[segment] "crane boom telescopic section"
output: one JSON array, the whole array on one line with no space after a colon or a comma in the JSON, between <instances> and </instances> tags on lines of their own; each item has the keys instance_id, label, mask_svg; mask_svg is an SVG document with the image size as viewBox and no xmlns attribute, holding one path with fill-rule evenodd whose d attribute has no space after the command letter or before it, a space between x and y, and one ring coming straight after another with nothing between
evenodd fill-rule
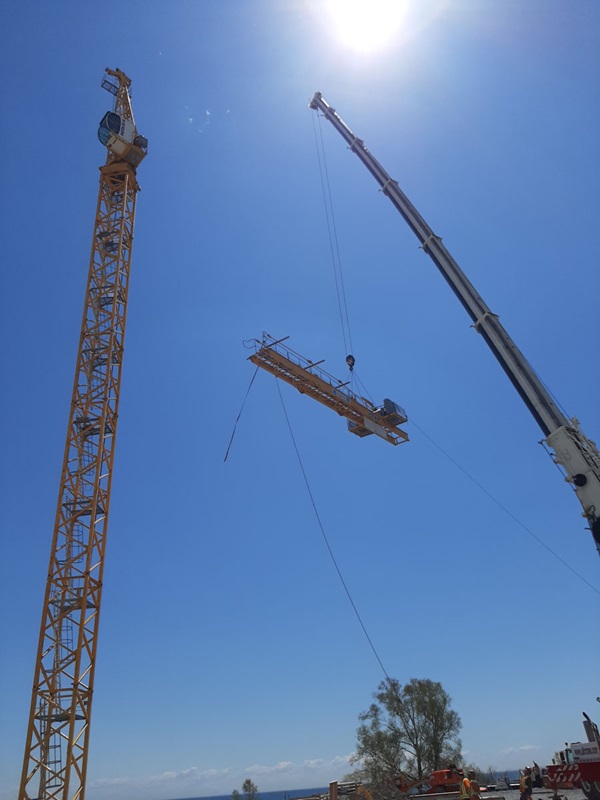
<instances>
[{"instance_id":1,"label":"crane boom telescopic section","mask_svg":"<svg viewBox=\"0 0 600 800\"><path fill-rule=\"evenodd\" d=\"M576 419L568 419L558 407L532 368L499 321L498 316L490 310L444 245L440 237L436 235L399 187L337 113L317 91L310 103L312 109L321 112L347 142L350 150L356 154L379 184L383 192L391 201L417 237L423 250L429 255L473 321L475 330L481 334L520 395L543 432L546 442L553 452L553 458L566 474L566 480L571 484L583 507L583 515L587 520L600 556L600 454L596 445L583 434Z\"/></svg>"}]
</instances>

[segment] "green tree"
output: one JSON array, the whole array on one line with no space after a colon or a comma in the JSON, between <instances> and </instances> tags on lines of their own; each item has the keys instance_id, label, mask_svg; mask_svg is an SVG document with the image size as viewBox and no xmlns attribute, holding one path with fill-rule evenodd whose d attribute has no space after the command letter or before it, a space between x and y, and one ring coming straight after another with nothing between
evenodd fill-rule
<instances>
[{"instance_id":1,"label":"green tree","mask_svg":"<svg viewBox=\"0 0 600 800\"><path fill-rule=\"evenodd\" d=\"M250 778L244 780L242 787L242 794L236 789L233 790L231 796L232 800L260 800L260 797L258 793L258 788Z\"/></svg>"},{"instance_id":2,"label":"green tree","mask_svg":"<svg viewBox=\"0 0 600 800\"><path fill-rule=\"evenodd\" d=\"M375 702L359 716L360 724L357 730L357 748L355 760L361 763L361 772L368 777L370 784L383 785L400 772L410 779L417 780L433 771L461 761L461 741L458 737L462 724L459 716L451 707L451 699L440 683L425 679L411 679L404 687L395 679L388 679L380 684L374 695Z\"/></svg>"},{"instance_id":3,"label":"green tree","mask_svg":"<svg viewBox=\"0 0 600 800\"><path fill-rule=\"evenodd\" d=\"M258 793L258 788L250 778L243 781L242 790L244 800L260 800Z\"/></svg>"}]
</instances>

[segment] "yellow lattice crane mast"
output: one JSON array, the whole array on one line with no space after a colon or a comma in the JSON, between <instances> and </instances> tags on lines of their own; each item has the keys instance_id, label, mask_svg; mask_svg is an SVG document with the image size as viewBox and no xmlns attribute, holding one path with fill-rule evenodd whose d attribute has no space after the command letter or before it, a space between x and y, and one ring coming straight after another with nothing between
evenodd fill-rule
<instances>
[{"instance_id":1,"label":"yellow lattice crane mast","mask_svg":"<svg viewBox=\"0 0 600 800\"><path fill-rule=\"evenodd\" d=\"M101 86L114 95L114 110L103 117L97 135L108 151L106 164L100 168L100 185L78 355L36 661L19 800L80 800L84 798L105 550L120 389L136 197L139 188L135 170L147 153L147 139L137 134L129 94L130 80L122 71L107 69Z\"/></svg>"}]
</instances>

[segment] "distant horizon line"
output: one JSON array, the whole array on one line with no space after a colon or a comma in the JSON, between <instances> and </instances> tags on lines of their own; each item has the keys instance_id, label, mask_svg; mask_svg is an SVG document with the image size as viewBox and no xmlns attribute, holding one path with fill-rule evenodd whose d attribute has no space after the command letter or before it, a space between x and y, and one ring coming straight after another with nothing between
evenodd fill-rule
<instances>
[{"instance_id":1,"label":"distant horizon line","mask_svg":"<svg viewBox=\"0 0 600 800\"><path fill-rule=\"evenodd\" d=\"M328 785L324 786L310 787L298 789L289 789L267 790L262 791L258 787L257 797L270 796L271 800L274 800L274 796L280 796L283 800L287 797L291 800L298 800L303 797L307 797L328 792ZM233 792L222 794L200 795L199 796L180 798L173 798L170 800L221 800L224 798L231 798ZM520 768L507 769L500 770L491 770L495 778L507 776L514 779L520 775ZM487 773L487 770L481 770L481 774ZM338 780L337 783L343 783L343 780ZM417 794L414 798L418 798ZM243 798L243 793L240 793Z\"/></svg>"}]
</instances>

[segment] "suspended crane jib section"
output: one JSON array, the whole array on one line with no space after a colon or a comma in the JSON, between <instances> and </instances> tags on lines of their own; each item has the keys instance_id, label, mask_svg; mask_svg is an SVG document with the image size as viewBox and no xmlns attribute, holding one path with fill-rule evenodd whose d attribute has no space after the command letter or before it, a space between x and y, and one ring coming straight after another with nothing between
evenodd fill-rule
<instances>
[{"instance_id":1,"label":"suspended crane jib section","mask_svg":"<svg viewBox=\"0 0 600 800\"><path fill-rule=\"evenodd\" d=\"M312 362L292 350L283 343L287 338L277 340L265 333L262 340L253 340L255 351L248 359L256 365L293 386L301 393L310 396L347 419L349 431L360 437L376 434L393 445L397 445L408 440L408 435L399 426L407 422L407 417L403 409L391 400L385 399L379 408L365 398L357 395L343 382L330 375L318 366L322 361Z\"/></svg>"}]
</instances>

